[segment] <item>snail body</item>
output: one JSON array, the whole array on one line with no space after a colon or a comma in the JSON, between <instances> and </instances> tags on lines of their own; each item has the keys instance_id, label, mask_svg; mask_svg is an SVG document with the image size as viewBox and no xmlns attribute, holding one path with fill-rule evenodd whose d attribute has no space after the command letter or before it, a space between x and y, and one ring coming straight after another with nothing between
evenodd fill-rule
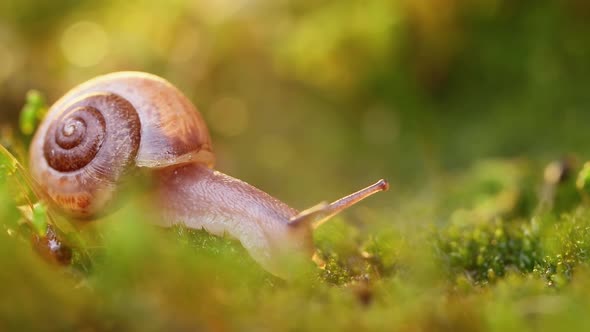
<instances>
[{"instance_id":1,"label":"snail body","mask_svg":"<svg viewBox=\"0 0 590 332\"><path fill-rule=\"evenodd\" d=\"M74 88L52 106L33 139L30 152L30 173L49 198L50 205L67 215L80 219L92 219L113 210L126 176L145 169L153 178L155 185L152 193L162 212L161 226L170 226L181 223L190 228L203 229L215 235L227 234L239 240L253 258L271 273L281 276L287 275L278 258L299 254L309 256L313 253L312 224L320 222L373 193L388 188L384 180L331 204L321 204L309 210L299 212L251 185L214 170L215 159L208 130L200 114L193 105L179 90L163 79L151 74L136 72L120 72L97 77Z\"/></svg>"}]
</instances>

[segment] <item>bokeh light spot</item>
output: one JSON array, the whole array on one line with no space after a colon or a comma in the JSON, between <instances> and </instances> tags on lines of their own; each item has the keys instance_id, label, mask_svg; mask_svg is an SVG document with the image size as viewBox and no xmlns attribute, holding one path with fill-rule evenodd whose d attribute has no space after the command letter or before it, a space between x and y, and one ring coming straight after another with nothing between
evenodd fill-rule
<instances>
[{"instance_id":1,"label":"bokeh light spot","mask_svg":"<svg viewBox=\"0 0 590 332\"><path fill-rule=\"evenodd\" d=\"M187 29L180 37L179 35L177 42L173 46L171 50L169 55L170 61L177 63L181 63L186 62L192 59L198 52L201 53L205 52L202 39L203 39L197 30L193 29Z\"/></svg>"},{"instance_id":2,"label":"bokeh light spot","mask_svg":"<svg viewBox=\"0 0 590 332\"><path fill-rule=\"evenodd\" d=\"M199 15L209 24L216 25L228 20L233 16L239 13L242 9L253 2L249 0L218 0L214 1L194 1L195 9L200 13L207 13Z\"/></svg>"},{"instance_id":3,"label":"bokeh light spot","mask_svg":"<svg viewBox=\"0 0 590 332\"><path fill-rule=\"evenodd\" d=\"M80 67L89 67L97 64L105 57L109 50L109 39L106 33L102 27L94 22L82 21L73 24L65 30L62 36L61 43L62 52L68 61L73 64Z\"/></svg>"},{"instance_id":4,"label":"bokeh light spot","mask_svg":"<svg viewBox=\"0 0 590 332\"><path fill-rule=\"evenodd\" d=\"M246 106L243 101L235 98L227 97L222 97L211 106L209 110L208 115L210 126L215 132L227 137L232 137L240 135L247 129L249 116Z\"/></svg>"},{"instance_id":5,"label":"bokeh light spot","mask_svg":"<svg viewBox=\"0 0 590 332\"><path fill-rule=\"evenodd\" d=\"M6 29L0 24L0 83L6 80L10 80L10 77L18 72L22 66L24 56L22 46L18 39L18 36L13 33L13 31Z\"/></svg>"},{"instance_id":6,"label":"bokeh light spot","mask_svg":"<svg viewBox=\"0 0 590 332\"><path fill-rule=\"evenodd\" d=\"M257 142L255 152L258 162L263 166L269 169L279 169L284 167L292 160L294 153L293 148L285 138L274 135L268 135L270 136L265 136Z\"/></svg>"},{"instance_id":7,"label":"bokeh light spot","mask_svg":"<svg viewBox=\"0 0 590 332\"><path fill-rule=\"evenodd\" d=\"M15 57L9 52L10 48L5 46L0 43L0 82L4 81L7 78L14 72L16 68L15 63Z\"/></svg>"}]
</instances>

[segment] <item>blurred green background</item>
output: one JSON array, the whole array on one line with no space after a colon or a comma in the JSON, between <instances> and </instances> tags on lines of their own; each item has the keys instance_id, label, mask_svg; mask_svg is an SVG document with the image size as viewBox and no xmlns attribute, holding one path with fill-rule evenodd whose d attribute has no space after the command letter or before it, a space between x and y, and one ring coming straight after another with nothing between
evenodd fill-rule
<instances>
[{"instance_id":1,"label":"blurred green background","mask_svg":"<svg viewBox=\"0 0 590 332\"><path fill-rule=\"evenodd\" d=\"M287 284L263 272L233 242L173 229L169 238L137 221L146 218L133 208L116 217L126 221L100 224L83 236L99 238L97 248L87 244L74 250L73 266L59 270L40 261L18 234L18 215L13 206L0 210L8 236L0 231L0 256L5 273L0 273L0 306L0 329L39 329L49 315L58 330L191 330L197 327L212 330L312 330L322 328L424 331L441 330L488 330L587 329L587 313L590 308L590 219L587 175L578 192L574 184L581 165L589 156L590 93L590 2L583 0L542 1L538 0L369 0L61 1L0 1L0 122L15 128L28 90L39 89L51 104L73 86L95 76L118 70L140 70L160 75L179 87L197 106L209 125L220 170L255 185L299 209L327 199L334 199L383 177L393 184L390 192L377 195L317 230L314 240L327 266L315 276ZM7 203L7 190L0 190L0 202Z\"/></svg>"},{"instance_id":2,"label":"blurred green background","mask_svg":"<svg viewBox=\"0 0 590 332\"><path fill-rule=\"evenodd\" d=\"M545 1L459 0L421 1L272 1L238 0L196 1L1 1L0 5L0 121L14 123L28 89L40 89L51 103L75 85L97 75L118 70L142 70L163 76L182 89L203 113L211 130L221 170L253 183L301 208L320 200L333 198L383 176L393 182L394 193L367 203L379 207L401 195L409 195L438 179L440 175L467 167L477 158L522 157L547 161L572 152L584 155L590 151L586 126L590 119L590 97L586 90L590 79L590 5L584 0Z\"/></svg>"}]
</instances>

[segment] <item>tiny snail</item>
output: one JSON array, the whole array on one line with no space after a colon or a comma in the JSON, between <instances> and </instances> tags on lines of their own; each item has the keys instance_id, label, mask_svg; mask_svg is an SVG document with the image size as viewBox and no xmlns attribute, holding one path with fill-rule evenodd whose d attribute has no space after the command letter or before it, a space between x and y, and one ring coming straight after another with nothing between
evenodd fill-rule
<instances>
[{"instance_id":1,"label":"tiny snail","mask_svg":"<svg viewBox=\"0 0 590 332\"><path fill-rule=\"evenodd\" d=\"M214 235L227 234L240 241L255 261L272 274L284 277L289 274L280 263L281 258L297 253L311 257L313 253L312 227L370 195L388 188L387 182L383 180L330 204L322 203L301 213L253 186L212 169L215 159L208 130L200 114L193 105L178 89L162 78L142 72L117 72L94 78L72 89L51 107L32 140L30 151L30 172L54 208L69 216L79 219L93 219L112 210L125 176L143 169L147 170L154 183L153 194L161 212L161 226L172 226L179 223L191 229L203 229Z\"/></svg>"}]
</instances>

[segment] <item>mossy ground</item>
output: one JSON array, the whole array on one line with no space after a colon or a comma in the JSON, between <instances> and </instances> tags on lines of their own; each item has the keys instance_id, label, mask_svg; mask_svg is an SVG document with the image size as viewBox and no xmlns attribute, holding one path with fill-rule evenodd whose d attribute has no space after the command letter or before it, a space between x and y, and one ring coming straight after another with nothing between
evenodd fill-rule
<instances>
[{"instance_id":1,"label":"mossy ground","mask_svg":"<svg viewBox=\"0 0 590 332\"><path fill-rule=\"evenodd\" d=\"M148 331L175 330L315 330L319 329L354 330L466 330L584 330L587 326L586 314L590 307L590 256L590 211L571 181L548 183L530 181L543 170L523 166L522 162L495 160L476 165L452 180L462 186L443 191L441 206L421 215L423 219L409 220L408 216L419 216L412 208L387 216L366 214L355 222L344 215L316 229L315 240L322 266L296 271L294 280L287 281L274 277L259 267L236 241L182 228L160 229L144 223L149 217L132 203L117 214L97 224L79 228L71 236L77 244L72 248L72 263L64 265L43 258L31 243L36 230L16 221L21 217L5 194L0 249L2 259L0 323L2 330L125 330ZM536 187L555 186L553 196L524 208L522 203ZM563 193L577 201L570 210L556 212L555 204ZM453 201L463 203L464 207L449 208Z\"/></svg>"}]
</instances>

